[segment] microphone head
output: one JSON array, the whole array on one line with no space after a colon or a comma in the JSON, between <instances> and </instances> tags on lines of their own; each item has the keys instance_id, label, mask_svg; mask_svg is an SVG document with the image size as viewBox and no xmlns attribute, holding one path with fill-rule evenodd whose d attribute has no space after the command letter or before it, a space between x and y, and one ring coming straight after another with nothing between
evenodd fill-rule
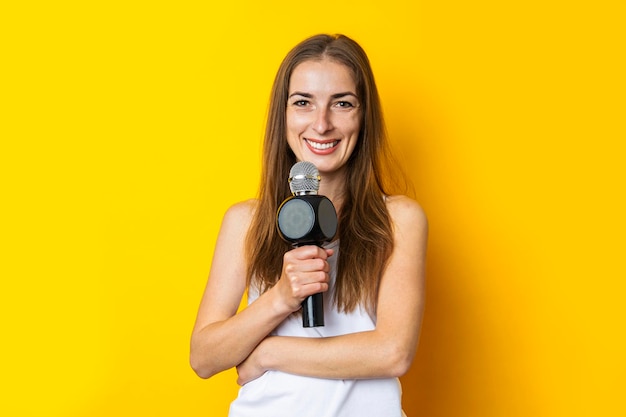
<instances>
[{"instance_id":1,"label":"microphone head","mask_svg":"<svg viewBox=\"0 0 626 417\"><path fill-rule=\"evenodd\" d=\"M319 171L313 163L302 161L293 165L290 171L289 178L289 183L290 189L293 195L301 195L318 194L320 178Z\"/></svg>"}]
</instances>

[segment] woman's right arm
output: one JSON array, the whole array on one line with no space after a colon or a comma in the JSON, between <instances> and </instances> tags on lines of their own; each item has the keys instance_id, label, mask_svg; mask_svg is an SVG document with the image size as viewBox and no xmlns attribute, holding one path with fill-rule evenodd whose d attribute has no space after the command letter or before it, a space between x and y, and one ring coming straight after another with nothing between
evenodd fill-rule
<instances>
[{"instance_id":1,"label":"woman's right arm","mask_svg":"<svg viewBox=\"0 0 626 417\"><path fill-rule=\"evenodd\" d=\"M225 214L216 244L208 282L199 309L191 339L190 362L193 369L201 378L208 378L215 374L238 365L245 360L260 342L286 318L300 307L301 302L306 296L328 289L328 266L326 259L331 253L316 247L302 247L285 253L281 278L276 285L239 313L237 311L246 288L246 271L248 263L245 256L245 240L254 212L254 201L233 205Z\"/></svg>"}]
</instances>

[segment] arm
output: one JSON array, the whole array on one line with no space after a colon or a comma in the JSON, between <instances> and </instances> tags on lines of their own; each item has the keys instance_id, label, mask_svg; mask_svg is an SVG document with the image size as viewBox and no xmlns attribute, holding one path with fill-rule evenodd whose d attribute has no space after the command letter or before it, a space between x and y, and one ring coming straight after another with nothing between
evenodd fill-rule
<instances>
[{"instance_id":1,"label":"arm","mask_svg":"<svg viewBox=\"0 0 626 417\"><path fill-rule=\"evenodd\" d=\"M427 220L419 205L406 197L396 196L388 200L388 207L394 226L394 250L380 285L377 312L377 325L375 330L322 339L282 337L271 337L264 340L245 362L238 367L240 384L258 377L267 370L276 370L299 375L325 378L348 379L390 377L400 376L407 372L412 362L419 338L424 304L424 273L427 236Z\"/></svg>"},{"instance_id":2,"label":"arm","mask_svg":"<svg viewBox=\"0 0 626 417\"><path fill-rule=\"evenodd\" d=\"M254 204L249 202L235 205L228 210L224 217L216 245L208 282L199 309L191 340L190 361L192 368L200 377L207 378L217 373L240 364L269 333L288 316L299 308L302 301L308 295L328 289L328 265L325 259L333 253L316 247L304 247L293 250L285 254L282 274L277 284L242 311L236 313L246 288L246 278L245 239L254 211Z\"/></svg>"}]
</instances>

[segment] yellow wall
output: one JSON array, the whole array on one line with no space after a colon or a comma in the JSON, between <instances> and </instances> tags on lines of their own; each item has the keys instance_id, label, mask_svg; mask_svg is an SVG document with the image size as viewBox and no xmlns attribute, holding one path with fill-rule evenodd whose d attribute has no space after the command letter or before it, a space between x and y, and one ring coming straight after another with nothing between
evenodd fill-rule
<instances>
[{"instance_id":1,"label":"yellow wall","mask_svg":"<svg viewBox=\"0 0 626 417\"><path fill-rule=\"evenodd\" d=\"M258 182L260 140L270 84L280 59L299 39L320 32L343 32L357 39L368 51L377 76L393 144L403 158L431 221L427 307L420 348L412 371L403 379L408 416L614 416L626 414L622 397L626 375L623 298L625 287L624 157L625 125L624 5L622 1L408 1L278 2L240 1L208 6L211 2L69 2L14 2L0 7L1 62L0 177L2 204L0 290L2 396L0 416L223 416L237 389L233 371L206 381L196 378L187 364L188 341L222 213L233 202L253 196Z\"/></svg>"}]
</instances>

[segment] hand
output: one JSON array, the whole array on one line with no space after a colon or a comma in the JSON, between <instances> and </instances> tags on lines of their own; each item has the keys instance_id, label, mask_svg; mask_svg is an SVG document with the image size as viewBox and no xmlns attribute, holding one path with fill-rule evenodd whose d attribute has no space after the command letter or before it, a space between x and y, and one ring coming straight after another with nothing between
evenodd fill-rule
<instances>
[{"instance_id":1,"label":"hand","mask_svg":"<svg viewBox=\"0 0 626 417\"><path fill-rule=\"evenodd\" d=\"M261 366L260 359L262 352L262 346L266 339L260 343L243 362L239 364L236 368L238 375L237 383L241 386L262 376L267 371Z\"/></svg>"},{"instance_id":2,"label":"hand","mask_svg":"<svg viewBox=\"0 0 626 417\"><path fill-rule=\"evenodd\" d=\"M324 249L317 246L303 246L285 253L283 260L283 266L281 276L278 282L274 288L278 291L279 297L291 312L297 311L305 298L313 294L327 291L329 287L329 275L330 267L327 260L334 252L332 249Z\"/></svg>"}]
</instances>

